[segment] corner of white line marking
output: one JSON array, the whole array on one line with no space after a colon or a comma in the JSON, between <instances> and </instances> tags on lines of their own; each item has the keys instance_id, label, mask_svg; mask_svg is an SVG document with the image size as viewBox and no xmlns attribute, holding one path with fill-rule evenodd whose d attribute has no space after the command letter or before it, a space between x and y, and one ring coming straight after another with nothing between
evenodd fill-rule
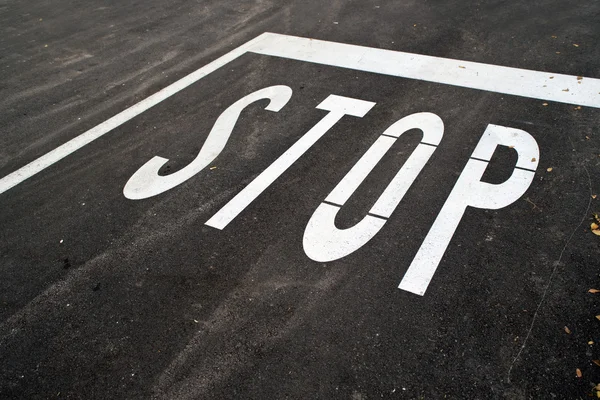
<instances>
[{"instance_id":1,"label":"corner of white line marking","mask_svg":"<svg viewBox=\"0 0 600 400\"><path fill-rule=\"evenodd\" d=\"M403 285L402 281L397 288L420 296L424 296L425 292L425 290L411 287L411 285Z\"/></svg>"}]
</instances>

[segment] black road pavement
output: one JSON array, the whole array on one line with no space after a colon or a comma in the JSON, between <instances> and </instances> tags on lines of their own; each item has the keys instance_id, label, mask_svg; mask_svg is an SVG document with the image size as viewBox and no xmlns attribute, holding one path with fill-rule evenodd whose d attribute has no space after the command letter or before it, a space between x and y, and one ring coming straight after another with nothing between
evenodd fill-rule
<instances>
[{"instance_id":1,"label":"black road pavement","mask_svg":"<svg viewBox=\"0 0 600 400\"><path fill-rule=\"evenodd\" d=\"M505 94L247 53L0 195L0 398L163 399L387 398L570 399L595 397L600 368L591 361L600 358L600 298L587 290L600 287L600 238L589 230L600 207L600 109ZM432 56L574 76L600 77L600 1L313 1L30 1L0 0L0 179L266 31ZM314 211L388 126L401 118L420 112L435 113L444 122L444 138L383 228L368 243L346 257L327 262L312 261L303 250L303 234ZM444 229L433 224L489 123L529 132L539 146L539 164L530 187L517 201L499 210L468 207L423 297L397 288L430 229ZM265 100L250 105L241 113L225 149L209 166L181 184L152 198L131 201L122 194L126 182L143 164L156 155L169 159L161 175L175 174L195 159L219 115L240 98L271 85L287 85L294 94L279 112L264 111ZM363 118L345 116L223 230L204 224L328 113L316 107L331 94L377 103ZM349 228L361 221L421 139L418 129L401 136L336 216L337 228ZM511 177L518 157L509 147L497 147L482 180L498 184Z\"/></svg>"}]
</instances>

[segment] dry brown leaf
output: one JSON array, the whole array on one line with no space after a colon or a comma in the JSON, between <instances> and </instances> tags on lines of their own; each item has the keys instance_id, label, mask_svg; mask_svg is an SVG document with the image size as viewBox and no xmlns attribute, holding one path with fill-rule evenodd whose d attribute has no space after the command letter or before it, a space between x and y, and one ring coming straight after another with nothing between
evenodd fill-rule
<instances>
[{"instance_id":1,"label":"dry brown leaf","mask_svg":"<svg viewBox=\"0 0 600 400\"><path fill-rule=\"evenodd\" d=\"M557 38L558 37L554 35L550 36L553 38Z\"/></svg>"},{"instance_id":2,"label":"dry brown leaf","mask_svg":"<svg viewBox=\"0 0 600 400\"><path fill-rule=\"evenodd\" d=\"M459 68L463 69L467 68L464 66L459 66Z\"/></svg>"},{"instance_id":3,"label":"dry brown leaf","mask_svg":"<svg viewBox=\"0 0 600 400\"><path fill-rule=\"evenodd\" d=\"M564 89L561 91L565 92L569 92L569 91L568 87L567 89Z\"/></svg>"},{"instance_id":4,"label":"dry brown leaf","mask_svg":"<svg viewBox=\"0 0 600 400\"><path fill-rule=\"evenodd\" d=\"M536 162L536 158L535 157L531 159L531 162Z\"/></svg>"},{"instance_id":5,"label":"dry brown leaf","mask_svg":"<svg viewBox=\"0 0 600 400\"><path fill-rule=\"evenodd\" d=\"M592 360L592 361L595 365L600 366L600 360Z\"/></svg>"},{"instance_id":6,"label":"dry brown leaf","mask_svg":"<svg viewBox=\"0 0 600 400\"><path fill-rule=\"evenodd\" d=\"M551 172L553 169L554 168L551 167L547 168L547 172Z\"/></svg>"},{"instance_id":7,"label":"dry brown leaf","mask_svg":"<svg viewBox=\"0 0 600 400\"><path fill-rule=\"evenodd\" d=\"M593 289L589 289L588 292L593 294L600 293L600 290L592 288Z\"/></svg>"},{"instance_id":8,"label":"dry brown leaf","mask_svg":"<svg viewBox=\"0 0 600 400\"><path fill-rule=\"evenodd\" d=\"M561 53L557 51L556 54L560 54Z\"/></svg>"},{"instance_id":9,"label":"dry brown leaf","mask_svg":"<svg viewBox=\"0 0 600 400\"><path fill-rule=\"evenodd\" d=\"M595 343L592 341L588 341L588 345L592 345Z\"/></svg>"},{"instance_id":10,"label":"dry brown leaf","mask_svg":"<svg viewBox=\"0 0 600 400\"><path fill-rule=\"evenodd\" d=\"M511 149L512 149L516 146L512 145L508 147L510 148Z\"/></svg>"},{"instance_id":11,"label":"dry brown leaf","mask_svg":"<svg viewBox=\"0 0 600 400\"><path fill-rule=\"evenodd\" d=\"M578 367L576 370L576 374L578 378L581 378L582 377L582 373L580 369Z\"/></svg>"},{"instance_id":12,"label":"dry brown leaf","mask_svg":"<svg viewBox=\"0 0 600 400\"><path fill-rule=\"evenodd\" d=\"M574 47L579 47L579 45L577 44L573 44Z\"/></svg>"},{"instance_id":13,"label":"dry brown leaf","mask_svg":"<svg viewBox=\"0 0 600 400\"><path fill-rule=\"evenodd\" d=\"M592 230L592 234L593 233L598 236L600 236L600 229L594 229L596 230Z\"/></svg>"},{"instance_id":14,"label":"dry brown leaf","mask_svg":"<svg viewBox=\"0 0 600 400\"><path fill-rule=\"evenodd\" d=\"M554 79L554 76L550 76L549 79Z\"/></svg>"},{"instance_id":15,"label":"dry brown leaf","mask_svg":"<svg viewBox=\"0 0 600 400\"><path fill-rule=\"evenodd\" d=\"M592 199L596 199L597 195L592 195L592 197L591 195Z\"/></svg>"},{"instance_id":16,"label":"dry brown leaf","mask_svg":"<svg viewBox=\"0 0 600 400\"><path fill-rule=\"evenodd\" d=\"M541 105L545 106L548 106L548 103L544 103Z\"/></svg>"},{"instance_id":17,"label":"dry brown leaf","mask_svg":"<svg viewBox=\"0 0 600 400\"><path fill-rule=\"evenodd\" d=\"M583 78L583 76L577 76L577 80L582 80Z\"/></svg>"},{"instance_id":18,"label":"dry brown leaf","mask_svg":"<svg viewBox=\"0 0 600 400\"><path fill-rule=\"evenodd\" d=\"M564 330L567 334L571 334L571 330L566 326L565 325Z\"/></svg>"},{"instance_id":19,"label":"dry brown leaf","mask_svg":"<svg viewBox=\"0 0 600 400\"><path fill-rule=\"evenodd\" d=\"M600 320L600 315L596 315L596 319Z\"/></svg>"},{"instance_id":20,"label":"dry brown leaf","mask_svg":"<svg viewBox=\"0 0 600 400\"><path fill-rule=\"evenodd\" d=\"M600 384L599 384L595 386L594 389L596 390L600 390Z\"/></svg>"},{"instance_id":21,"label":"dry brown leaf","mask_svg":"<svg viewBox=\"0 0 600 400\"><path fill-rule=\"evenodd\" d=\"M592 222L590 226L590 227L592 230L596 230L599 229L598 223L597 225L595 222Z\"/></svg>"}]
</instances>

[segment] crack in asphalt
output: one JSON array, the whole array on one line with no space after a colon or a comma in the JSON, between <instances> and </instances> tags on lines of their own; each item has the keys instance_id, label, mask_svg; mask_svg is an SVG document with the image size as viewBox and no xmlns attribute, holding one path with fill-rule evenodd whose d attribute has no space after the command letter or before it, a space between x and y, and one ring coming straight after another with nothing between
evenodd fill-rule
<instances>
[{"instance_id":1,"label":"crack in asphalt","mask_svg":"<svg viewBox=\"0 0 600 400\"><path fill-rule=\"evenodd\" d=\"M549 289L553 281L554 276L559 266L565 251L576 232L586 220L591 206L593 190L592 187L591 177L586 166L582 165L588 177L589 195L589 201L585 212L581 220L572 232L565 244L556 263L555 264L541 298L538 304L526 336L519 351L513 360L507 374L507 383L510 383L510 376L514 366L520 357L526 345L531 334L542 305L543 304Z\"/></svg>"}]
</instances>

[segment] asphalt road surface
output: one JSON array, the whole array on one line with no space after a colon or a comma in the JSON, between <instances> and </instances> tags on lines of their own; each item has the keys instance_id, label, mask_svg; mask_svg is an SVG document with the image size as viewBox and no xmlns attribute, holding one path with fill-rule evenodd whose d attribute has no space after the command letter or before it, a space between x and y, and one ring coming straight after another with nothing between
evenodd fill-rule
<instances>
[{"instance_id":1,"label":"asphalt road surface","mask_svg":"<svg viewBox=\"0 0 600 400\"><path fill-rule=\"evenodd\" d=\"M0 399L376 399L574 399L595 397L600 371L600 295L588 291L600 287L600 239L589 228L600 209L600 80L600 2L592 0L558 1L247 1L28 1L0 0Z\"/></svg>"}]
</instances>

